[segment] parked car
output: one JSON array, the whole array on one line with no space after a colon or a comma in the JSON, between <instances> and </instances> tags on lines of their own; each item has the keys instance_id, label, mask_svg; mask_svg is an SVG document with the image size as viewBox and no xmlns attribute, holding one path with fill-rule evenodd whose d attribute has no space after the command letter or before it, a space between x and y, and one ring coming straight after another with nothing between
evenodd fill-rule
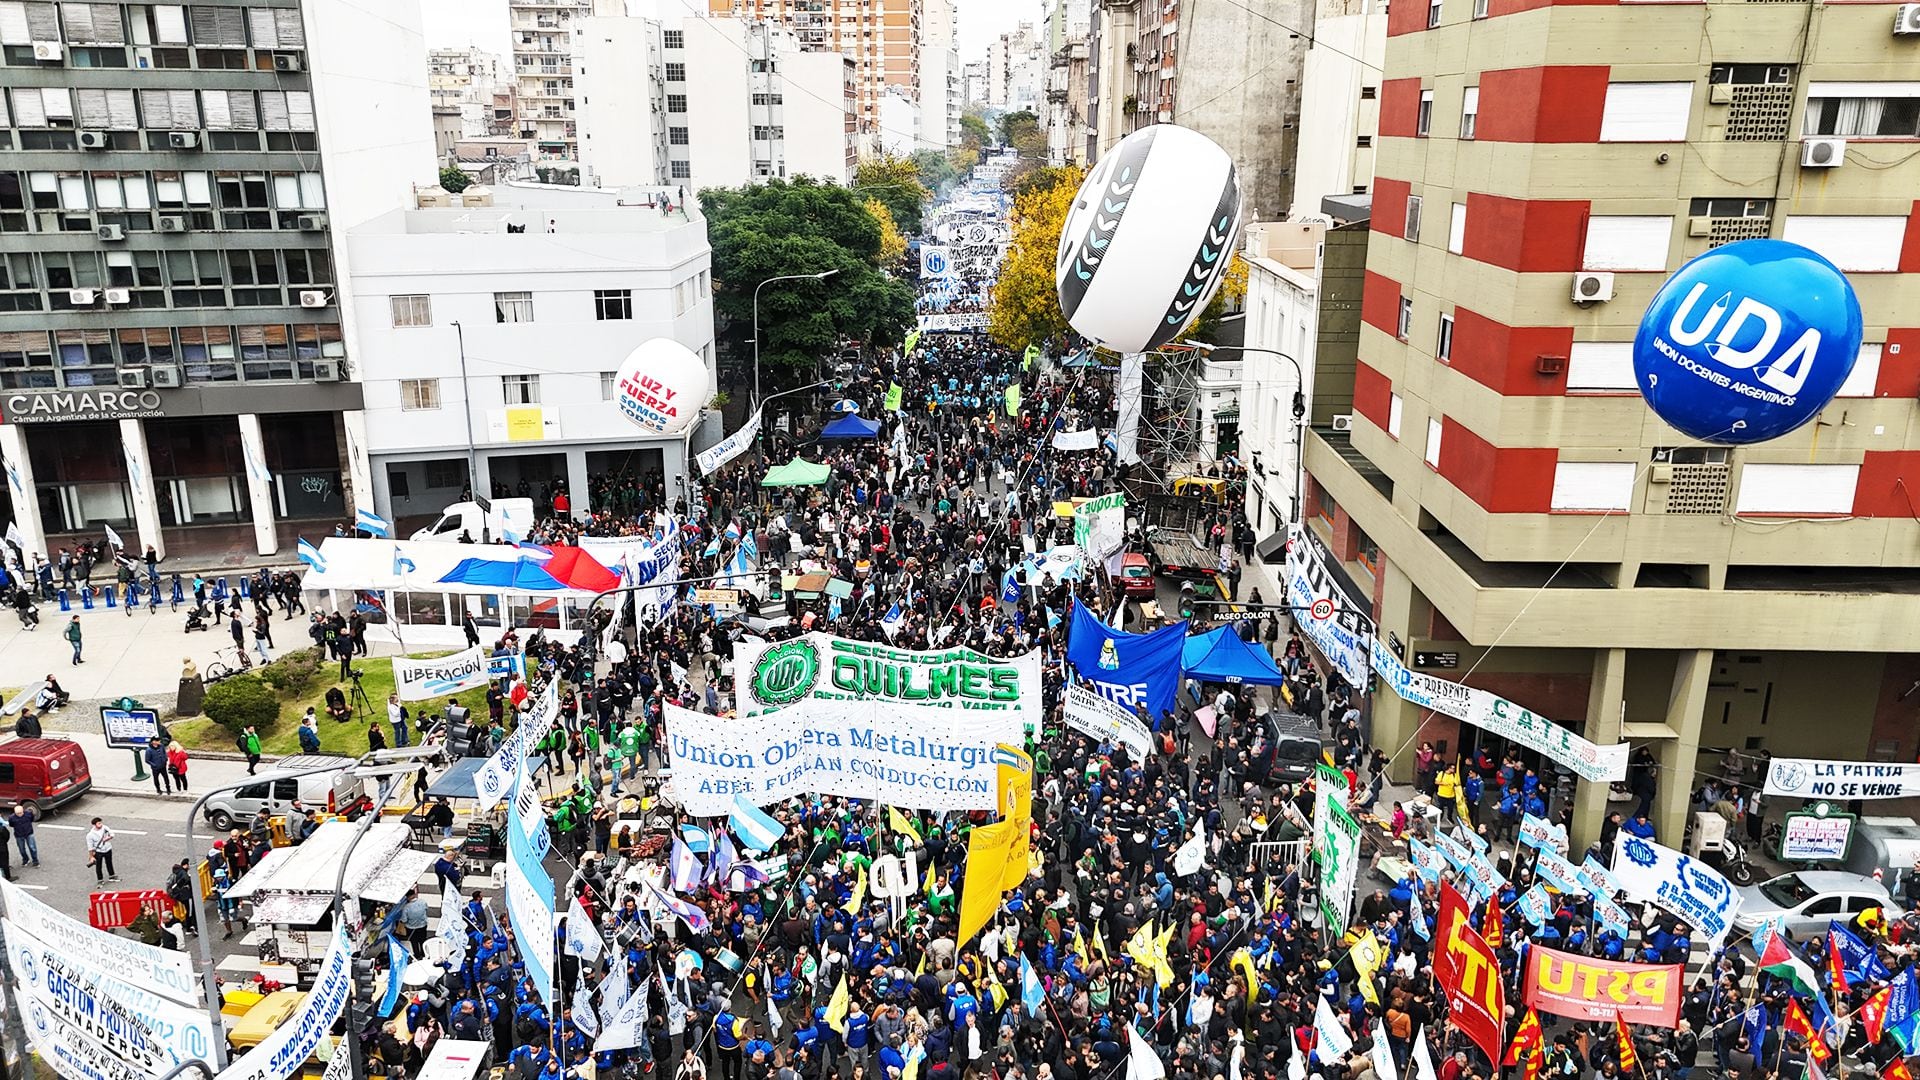
<instances>
[{"instance_id":1,"label":"parked car","mask_svg":"<svg viewBox=\"0 0 1920 1080\"><path fill-rule=\"evenodd\" d=\"M1156 583L1147 555L1140 553L1128 553L1123 556L1120 571L1119 580L1122 593L1129 597L1154 598L1156 591Z\"/></svg>"},{"instance_id":2,"label":"parked car","mask_svg":"<svg viewBox=\"0 0 1920 1080\"><path fill-rule=\"evenodd\" d=\"M264 806L273 817L284 814L296 799L316 811L340 812L357 802L364 793L364 784L351 773L354 759L328 755L297 755L283 759L271 770L258 773L254 782L235 790L214 795L207 800L203 813L208 826L223 832L251 818ZM288 774L298 771L337 765L333 770L296 777Z\"/></svg>"},{"instance_id":3,"label":"parked car","mask_svg":"<svg viewBox=\"0 0 1920 1080\"><path fill-rule=\"evenodd\" d=\"M68 739L13 739L0 744L0 804L23 803L34 805L41 813L47 813L83 796L92 788L89 764L82 748Z\"/></svg>"},{"instance_id":4,"label":"parked car","mask_svg":"<svg viewBox=\"0 0 1920 1080\"><path fill-rule=\"evenodd\" d=\"M1787 932L1797 938L1825 932L1831 920L1848 921L1869 908L1882 908L1888 918L1896 918L1901 912L1884 886L1869 877L1836 871L1803 871L1787 873L1757 884L1740 888L1741 905L1735 920L1735 930L1745 936L1769 919L1782 919Z\"/></svg>"},{"instance_id":5,"label":"parked car","mask_svg":"<svg viewBox=\"0 0 1920 1080\"><path fill-rule=\"evenodd\" d=\"M1272 787L1284 784L1300 784L1313 774L1315 768L1323 759L1323 746L1317 724L1309 718L1291 713L1276 711L1266 714L1260 729L1261 739L1255 750L1256 777L1263 777L1265 786Z\"/></svg>"}]
</instances>

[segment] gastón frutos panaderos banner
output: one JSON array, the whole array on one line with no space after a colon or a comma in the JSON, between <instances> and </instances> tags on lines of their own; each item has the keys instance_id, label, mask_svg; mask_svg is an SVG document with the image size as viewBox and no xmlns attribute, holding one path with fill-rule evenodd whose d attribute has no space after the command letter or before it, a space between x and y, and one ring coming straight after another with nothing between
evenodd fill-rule
<instances>
[{"instance_id":1,"label":"gast\u00f3n frutos panaderos banner","mask_svg":"<svg viewBox=\"0 0 1920 1080\"><path fill-rule=\"evenodd\" d=\"M809 700L866 701L966 710L1014 713L1025 729L1035 729L1042 719L1040 653L1036 650L1014 658L994 658L964 647L923 651L909 650L815 632L777 643L748 639L737 646L733 660L738 713L757 716Z\"/></svg>"}]
</instances>

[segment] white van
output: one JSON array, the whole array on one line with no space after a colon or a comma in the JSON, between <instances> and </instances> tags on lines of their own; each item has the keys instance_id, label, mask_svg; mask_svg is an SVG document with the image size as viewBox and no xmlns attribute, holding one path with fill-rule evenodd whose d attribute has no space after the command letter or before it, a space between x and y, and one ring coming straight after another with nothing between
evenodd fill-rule
<instances>
[{"instance_id":1,"label":"white van","mask_svg":"<svg viewBox=\"0 0 1920 1080\"><path fill-rule=\"evenodd\" d=\"M314 811L344 810L364 794L364 783L350 774L355 759L331 755L297 755L282 759L273 768L259 772L248 786L211 796L202 811L207 824L213 829L224 832L238 825L242 827L264 806L272 816L284 814L296 799ZM290 773L332 766L330 771L295 777Z\"/></svg>"},{"instance_id":2,"label":"white van","mask_svg":"<svg viewBox=\"0 0 1920 1080\"><path fill-rule=\"evenodd\" d=\"M436 523L414 533L409 539L419 541L459 542L463 534L475 543L508 543L508 533L518 539L527 538L534 525L533 504L531 498L501 498L489 500L485 499L455 503L445 508Z\"/></svg>"},{"instance_id":3,"label":"white van","mask_svg":"<svg viewBox=\"0 0 1920 1080\"><path fill-rule=\"evenodd\" d=\"M459 1040L442 1037L438 1041L414 1080L474 1080L491 1065L492 1042L476 1040Z\"/></svg>"}]
</instances>

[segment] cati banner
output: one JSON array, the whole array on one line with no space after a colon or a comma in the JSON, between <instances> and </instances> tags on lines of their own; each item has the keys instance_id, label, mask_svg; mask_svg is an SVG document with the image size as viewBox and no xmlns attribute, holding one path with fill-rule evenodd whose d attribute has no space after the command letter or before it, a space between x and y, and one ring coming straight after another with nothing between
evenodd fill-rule
<instances>
[{"instance_id":1,"label":"cati banner","mask_svg":"<svg viewBox=\"0 0 1920 1080\"><path fill-rule=\"evenodd\" d=\"M1152 752L1151 733L1137 716L1087 687L1075 683L1067 686L1064 697L1064 714L1067 727L1100 741L1111 742L1124 746L1136 761L1145 761Z\"/></svg>"},{"instance_id":2,"label":"cati banner","mask_svg":"<svg viewBox=\"0 0 1920 1080\"><path fill-rule=\"evenodd\" d=\"M1770 763L1763 790L1765 795L1776 796L1854 800L1920 797L1920 764L1854 762L1812 759L1774 758Z\"/></svg>"},{"instance_id":3,"label":"cati banner","mask_svg":"<svg viewBox=\"0 0 1920 1080\"><path fill-rule=\"evenodd\" d=\"M744 643L735 647L734 672L739 711L747 715L763 714L809 700L858 702L867 701L917 707L1013 713L1024 730L1036 730L1043 719L1039 651L1008 659L993 658L964 647L926 651L906 650L814 632L788 641ZM1018 736L1004 740L1020 744Z\"/></svg>"},{"instance_id":4,"label":"cati banner","mask_svg":"<svg viewBox=\"0 0 1920 1080\"><path fill-rule=\"evenodd\" d=\"M491 677L488 651L478 645L457 653L425 660L414 660L397 656L392 659L393 674L396 693L402 701L414 701L449 695L486 685Z\"/></svg>"},{"instance_id":5,"label":"cati banner","mask_svg":"<svg viewBox=\"0 0 1920 1080\"><path fill-rule=\"evenodd\" d=\"M1721 874L1695 858L1640 837L1624 835L1620 836L1611 869L1621 888L1631 899L1653 903L1699 929L1716 948L1725 940L1741 905L1741 897Z\"/></svg>"},{"instance_id":6,"label":"cati banner","mask_svg":"<svg viewBox=\"0 0 1920 1080\"><path fill-rule=\"evenodd\" d=\"M1648 1024L1672 1030L1677 1024L1684 984L1684 965L1656 965L1610 962L1552 950L1536 944L1524 951L1523 1001L1526 1005L1561 1016L1584 1020L1611 1020L1617 1018L1631 1024Z\"/></svg>"}]
</instances>

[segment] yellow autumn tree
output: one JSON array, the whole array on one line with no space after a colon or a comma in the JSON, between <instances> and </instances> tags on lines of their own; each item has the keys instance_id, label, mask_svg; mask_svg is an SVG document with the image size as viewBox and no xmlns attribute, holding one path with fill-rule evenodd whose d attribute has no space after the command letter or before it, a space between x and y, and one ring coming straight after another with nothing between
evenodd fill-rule
<instances>
[{"instance_id":1,"label":"yellow autumn tree","mask_svg":"<svg viewBox=\"0 0 1920 1080\"><path fill-rule=\"evenodd\" d=\"M887 206L877 199L868 198L863 205L869 215L874 219L880 230L880 246L874 257L876 265L887 266L897 262L906 254L908 247L907 242L900 232Z\"/></svg>"},{"instance_id":2,"label":"yellow autumn tree","mask_svg":"<svg viewBox=\"0 0 1920 1080\"><path fill-rule=\"evenodd\" d=\"M1048 182L1031 184L1014 199L1011 240L1006 260L993 291L989 327L989 336L1006 348L1020 350L1065 332L1068 324L1058 302L1054 271L1059 238L1073 199L1084 177L1083 168L1046 169Z\"/></svg>"},{"instance_id":3,"label":"yellow autumn tree","mask_svg":"<svg viewBox=\"0 0 1920 1080\"><path fill-rule=\"evenodd\" d=\"M1247 290L1248 267L1241 255L1236 251L1223 275L1220 286L1193 326L1181 336L1211 342L1223 316L1242 309Z\"/></svg>"}]
</instances>

